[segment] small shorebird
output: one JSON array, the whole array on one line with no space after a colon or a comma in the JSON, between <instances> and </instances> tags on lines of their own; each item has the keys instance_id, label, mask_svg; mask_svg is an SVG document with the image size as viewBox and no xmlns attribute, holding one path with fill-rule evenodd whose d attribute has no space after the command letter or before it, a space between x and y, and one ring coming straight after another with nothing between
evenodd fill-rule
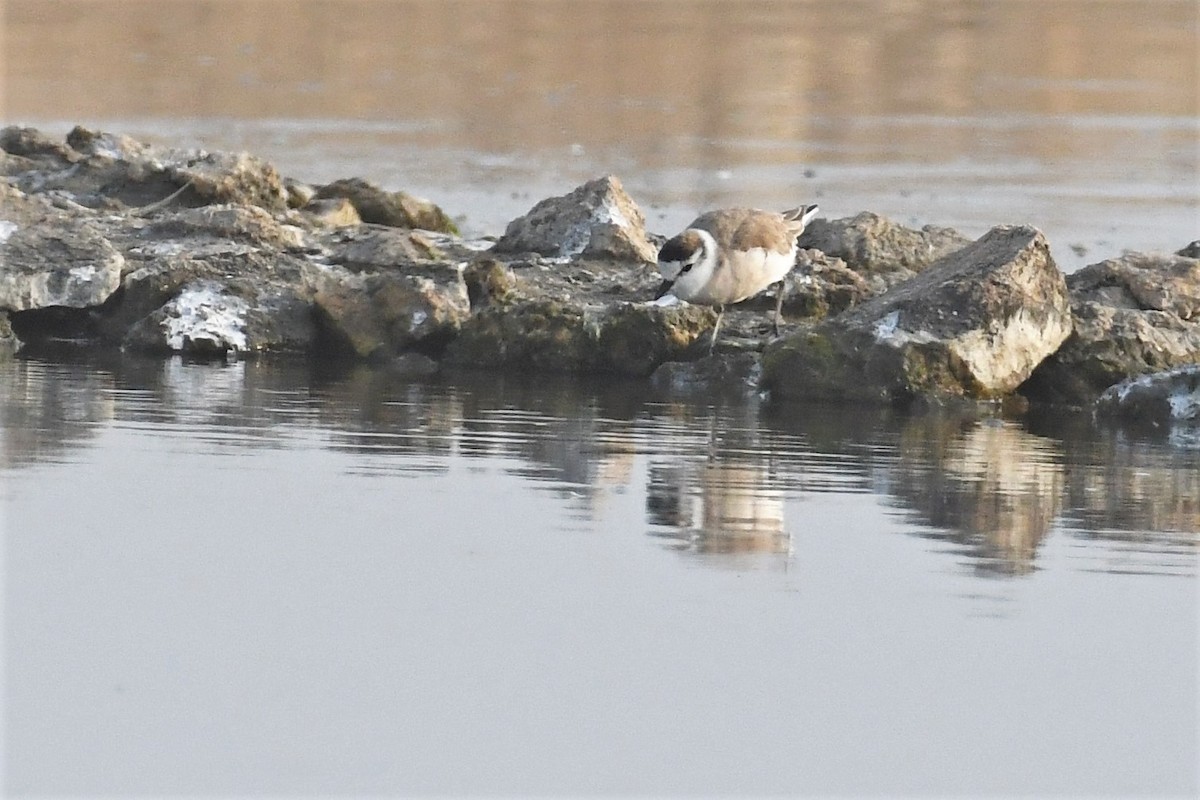
<instances>
[{"instance_id":1,"label":"small shorebird","mask_svg":"<svg viewBox=\"0 0 1200 800\"><path fill-rule=\"evenodd\" d=\"M719 313L710 344L710 353L715 344L725 306L750 298L773 284L779 284L773 326L778 336L783 294L782 280L795 264L797 253L796 239L820 210L815 203L780 213L740 208L714 210L701 215L682 232L665 243L658 254L658 268L664 279L656 296L656 300L669 293L686 302L715 306Z\"/></svg>"}]
</instances>

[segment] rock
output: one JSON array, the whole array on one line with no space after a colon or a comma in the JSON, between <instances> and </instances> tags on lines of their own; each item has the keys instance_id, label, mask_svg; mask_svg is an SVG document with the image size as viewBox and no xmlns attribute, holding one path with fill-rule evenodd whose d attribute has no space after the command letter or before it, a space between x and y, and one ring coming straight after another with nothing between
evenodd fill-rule
<instances>
[{"instance_id":1,"label":"rock","mask_svg":"<svg viewBox=\"0 0 1200 800\"><path fill-rule=\"evenodd\" d=\"M1190 243L1175 254L1191 258L1200 258L1200 240L1197 240Z\"/></svg>"},{"instance_id":2,"label":"rock","mask_svg":"<svg viewBox=\"0 0 1200 800\"><path fill-rule=\"evenodd\" d=\"M590 349L589 336L594 340L596 324L588 320L582 307L550 299L527 299L502 305L489 305L473 315L464 323L459 336L447 347L446 360L452 364L476 367L509 368L525 371L562 373L584 371Z\"/></svg>"},{"instance_id":3,"label":"rock","mask_svg":"<svg viewBox=\"0 0 1200 800\"><path fill-rule=\"evenodd\" d=\"M971 241L953 229L927 225L918 231L903 226L871 212L863 212L854 217L834 220L818 219L811 221L797 241L801 249L814 248L830 257L843 260L847 266L865 276L874 275L883 277L893 284L905 280L943 257L968 246Z\"/></svg>"},{"instance_id":4,"label":"rock","mask_svg":"<svg viewBox=\"0 0 1200 800\"><path fill-rule=\"evenodd\" d=\"M0 135L0 144L31 155L27 168L17 176L17 186L29 193L64 192L83 206L120 211L127 211L169 203L179 206L219 204L255 205L274 212L288 208L288 192L274 166L252 155L157 147L135 141L129 137L77 127L68 134L65 148L47 145L42 136L27 129L6 128Z\"/></svg>"},{"instance_id":5,"label":"rock","mask_svg":"<svg viewBox=\"0 0 1200 800\"><path fill-rule=\"evenodd\" d=\"M8 314L4 311L0 311L0 358L6 358L12 355L20 346L21 342L13 331Z\"/></svg>"},{"instance_id":6,"label":"rock","mask_svg":"<svg viewBox=\"0 0 1200 800\"><path fill-rule=\"evenodd\" d=\"M356 275L344 270L330 269L323 274L314 299L319 321L328 338L338 347L348 350L360 358L383 359L416 347L438 352L456 335L471 311L466 289L454 265L444 265L442 280L436 282L429 277L408 274L380 273Z\"/></svg>"},{"instance_id":7,"label":"rock","mask_svg":"<svg viewBox=\"0 0 1200 800\"><path fill-rule=\"evenodd\" d=\"M272 212L279 212L288 209L288 193L279 174L270 163L246 153L235 153L169 150L165 171L173 184L181 187L188 186L192 195L204 204L232 204L257 206Z\"/></svg>"},{"instance_id":8,"label":"rock","mask_svg":"<svg viewBox=\"0 0 1200 800\"><path fill-rule=\"evenodd\" d=\"M471 262L464 268L463 277L468 294L470 306L474 309L498 302L502 303L513 295L516 285L516 277L511 269L503 263L491 258L483 258Z\"/></svg>"},{"instance_id":9,"label":"rock","mask_svg":"<svg viewBox=\"0 0 1200 800\"><path fill-rule=\"evenodd\" d=\"M168 212L157 218L140 232L140 238L161 243L168 240L179 242L180 247L192 247L217 241L242 242L260 248L266 247L282 251L300 251L309 246L302 230L294 226L282 224L260 207L222 204Z\"/></svg>"},{"instance_id":10,"label":"rock","mask_svg":"<svg viewBox=\"0 0 1200 800\"><path fill-rule=\"evenodd\" d=\"M665 307L647 303L620 303L607 308L601 320L592 361L597 371L636 376L649 376L661 363L693 356L693 344L715 324L715 314L710 307L681 305L674 307Z\"/></svg>"},{"instance_id":11,"label":"rock","mask_svg":"<svg viewBox=\"0 0 1200 800\"><path fill-rule=\"evenodd\" d=\"M456 365L561 373L605 372L639 376L649 375L662 362L689 356L694 344L715 322L715 311L706 307L681 305L670 307L626 303L597 308L541 297L485 307L464 323L460 336L447 348L447 360Z\"/></svg>"},{"instance_id":12,"label":"rock","mask_svg":"<svg viewBox=\"0 0 1200 800\"><path fill-rule=\"evenodd\" d=\"M650 376L650 384L659 394L672 398L689 397L711 403L718 399L729 399L743 401L758 394L758 387L761 377L761 359L759 353L742 351L731 353L721 352L693 361L672 361L661 364Z\"/></svg>"},{"instance_id":13,"label":"rock","mask_svg":"<svg viewBox=\"0 0 1200 800\"><path fill-rule=\"evenodd\" d=\"M427 377L436 374L439 370L439 363L427 355L414 352L405 352L388 362L385 366L388 375L403 379L414 379Z\"/></svg>"},{"instance_id":14,"label":"rock","mask_svg":"<svg viewBox=\"0 0 1200 800\"><path fill-rule=\"evenodd\" d=\"M246 300L230 293L221 285L211 281L199 281L188 285L175 297L137 324L129 333L127 342L131 347L150 350L161 349L204 356L249 350L246 317L251 305Z\"/></svg>"},{"instance_id":15,"label":"rock","mask_svg":"<svg viewBox=\"0 0 1200 800\"><path fill-rule=\"evenodd\" d=\"M143 158L151 150L150 146L139 142L124 134L116 134L88 129L77 125L67 134L66 143L73 151L87 157L96 156L118 160L131 160Z\"/></svg>"},{"instance_id":16,"label":"rock","mask_svg":"<svg viewBox=\"0 0 1200 800\"><path fill-rule=\"evenodd\" d=\"M316 200L317 189L308 184L289 177L284 177L284 184L289 208L297 210L303 209ZM357 219L357 210L354 215Z\"/></svg>"},{"instance_id":17,"label":"rock","mask_svg":"<svg viewBox=\"0 0 1200 800\"><path fill-rule=\"evenodd\" d=\"M806 398L904 403L917 398L996 398L1011 392L1070 335L1071 323L1066 286L1041 232L1028 226L998 226L966 248L941 259L914 278L808 330L770 344L764 354L763 384L779 398Z\"/></svg>"},{"instance_id":18,"label":"rock","mask_svg":"<svg viewBox=\"0 0 1200 800\"><path fill-rule=\"evenodd\" d=\"M619 180L612 175L586 183L565 196L549 198L538 203L525 215L510 222L504 234L495 246L494 253L536 253L549 257L614 259L620 261L635 261L653 265L657 259L657 248L647 238L643 213L624 190Z\"/></svg>"},{"instance_id":19,"label":"rock","mask_svg":"<svg viewBox=\"0 0 1200 800\"><path fill-rule=\"evenodd\" d=\"M784 316L819 319L835 315L875 294L882 292L886 288L881 281L874 288L871 283L846 265L842 259L831 257L814 249L800 251L797 267L785 282L786 291L783 307Z\"/></svg>"},{"instance_id":20,"label":"rock","mask_svg":"<svg viewBox=\"0 0 1200 800\"><path fill-rule=\"evenodd\" d=\"M446 262L441 252L432 242L419 232L374 225L362 225L349 228L341 228L325 233L318 234L318 240L324 248L326 257L331 263L340 265L352 271L400 270L411 273L427 265L433 265L440 275L442 267Z\"/></svg>"},{"instance_id":21,"label":"rock","mask_svg":"<svg viewBox=\"0 0 1200 800\"><path fill-rule=\"evenodd\" d=\"M84 308L100 305L118 288L125 260L91 221L80 220L69 224L20 225L0 218L0 309L17 312L50 307Z\"/></svg>"},{"instance_id":22,"label":"rock","mask_svg":"<svg viewBox=\"0 0 1200 800\"><path fill-rule=\"evenodd\" d=\"M3 175L14 176L38 168L66 169L80 157L66 144L50 138L37 129L28 127L10 126L0 129L0 151L3 151L4 158L0 163L3 167Z\"/></svg>"},{"instance_id":23,"label":"rock","mask_svg":"<svg viewBox=\"0 0 1200 800\"><path fill-rule=\"evenodd\" d=\"M302 214L313 226L335 228L356 226L363 222L355 206L347 198L329 198L311 201L303 207Z\"/></svg>"},{"instance_id":24,"label":"rock","mask_svg":"<svg viewBox=\"0 0 1200 800\"><path fill-rule=\"evenodd\" d=\"M1105 389L1127 378L1200 362L1200 260L1178 255L1153 255L1129 253L1121 257L1090 265L1066 277L1071 294L1074 332L1059 350L1036 370L1021 392L1035 402L1085 405L1094 401Z\"/></svg>"},{"instance_id":25,"label":"rock","mask_svg":"<svg viewBox=\"0 0 1200 800\"><path fill-rule=\"evenodd\" d=\"M1125 380L1105 390L1097 400L1096 410L1099 415L1132 421L1145 425L1164 426L1179 422L1200 423L1200 364L1194 364Z\"/></svg>"},{"instance_id":26,"label":"rock","mask_svg":"<svg viewBox=\"0 0 1200 800\"><path fill-rule=\"evenodd\" d=\"M213 272L209 263L193 262L180 271L142 270L126 279L127 294L115 308L105 308L106 319L100 326L109 339L119 339L122 346L130 349L207 356L231 352L246 354L268 351L303 352L310 350L316 337L311 311L311 292L298 283L270 279L260 274L257 278L214 279L210 277L196 277L180 286L171 286L187 274L188 266L193 274L204 276ZM137 316L147 306L156 306L148 314ZM165 294L166 302L154 303Z\"/></svg>"},{"instance_id":27,"label":"rock","mask_svg":"<svg viewBox=\"0 0 1200 800\"><path fill-rule=\"evenodd\" d=\"M321 187L316 192L316 199L344 198L352 203L363 222L401 228L413 228L457 234L458 230L447 214L438 206L426 200L414 197L402 191L390 192L360 178L339 180Z\"/></svg>"}]
</instances>

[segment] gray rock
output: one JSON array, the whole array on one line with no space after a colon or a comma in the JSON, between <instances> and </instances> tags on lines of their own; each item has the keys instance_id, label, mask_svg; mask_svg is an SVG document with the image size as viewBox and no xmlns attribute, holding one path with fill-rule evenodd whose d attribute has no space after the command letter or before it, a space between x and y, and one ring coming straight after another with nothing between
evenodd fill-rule
<instances>
[{"instance_id":1,"label":"gray rock","mask_svg":"<svg viewBox=\"0 0 1200 800\"><path fill-rule=\"evenodd\" d=\"M453 265L442 265L440 281L422 275L391 273L354 274L342 269L328 269L322 275L314 299L318 318L326 336L338 346L361 358L384 359L417 347L439 351L456 335L470 313L467 291L460 274Z\"/></svg>"},{"instance_id":2,"label":"gray rock","mask_svg":"<svg viewBox=\"0 0 1200 800\"><path fill-rule=\"evenodd\" d=\"M261 253L230 251L191 254L158 260L126 276L120 302L104 307L100 326L104 337L129 349L208 355L229 352L248 354L263 352L307 352L313 348L317 334L311 311L312 293L306 267L300 263L264 258ZM227 264L237 264L244 269L234 274L222 267Z\"/></svg>"},{"instance_id":3,"label":"gray rock","mask_svg":"<svg viewBox=\"0 0 1200 800\"><path fill-rule=\"evenodd\" d=\"M374 225L361 225L319 233L316 238L323 247L325 257L329 262L357 272L368 271L403 271L411 273L431 264L440 274L447 261L440 249L421 232Z\"/></svg>"},{"instance_id":4,"label":"gray rock","mask_svg":"<svg viewBox=\"0 0 1200 800\"><path fill-rule=\"evenodd\" d=\"M289 209L303 209L316 200L316 187L290 177L284 177L284 185L287 195Z\"/></svg>"},{"instance_id":5,"label":"gray rock","mask_svg":"<svg viewBox=\"0 0 1200 800\"><path fill-rule=\"evenodd\" d=\"M1096 411L1101 416L1113 417L1158 426L1164 426L1179 422L1200 423L1200 364L1194 364L1126 380L1105 390L1097 400Z\"/></svg>"},{"instance_id":6,"label":"gray rock","mask_svg":"<svg viewBox=\"0 0 1200 800\"><path fill-rule=\"evenodd\" d=\"M1200 260L1183 256L1130 253L1118 258L1090 265L1068 276L1075 332L1054 355L1043 363L1020 391L1035 402L1080 405L1090 404L1107 388L1127 378L1200 362Z\"/></svg>"},{"instance_id":7,"label":"gray rock","mask_svg":"<svg viewBox=\"0 0 1200 800\"><path fill-rule=\"evenodd\" d=\"M510 222L494 249L494 253L536 253L548 257L613 259L620 261L635 261L651 264L657 261L657 248L647 238L644 216L615 176L607 176L586 183L565 196L549 198L538 203L525 215Z\"/></svg>"},{"instance_id":8,"label":"gray rock","mask_svg":"<svg viewBox=\"0 0 1200 800\"><path fill-rule=\"evenodd\" d=\"M247 244L259 249L284 251L304 251L310 244L299 227L282 223L262 208L242 205L218 204L166 212L138 230L140 239L153 241L160 246L173 241L181 250L219 242L234 242Z\"/></svg>"},{"instance_id":9,"label":"gray rock","mask_svg":"<svg viewBox=\"0 0 1200 800\"><path fill-rule=\"evenodd\" d=\"M1193 258L1200 258L1200 240L1197 240L1190 243L1175 253L1178 255Z\"/></svg>"},{"instance_id":10,"label":"gray rock","mask_svg":"<svg viewBox=\"0 0 1200 800\"><path fill-rule=\"evenodd\" d=\"M744 401L758 395L761 376L761 359L759 353L742 351L733 353L721 352L693 361L670 361L656 368L650 377L651 386L659 393L671 398L692 397L710 403L722 398L738 401Z\"/></svg>"},{"instance_id":11,"label":"gray rock","mask_svg":"<svg viewBox=\"0 0 1200 800\"><path fill-rule=\"evenodd\" d=\"M18 188L30 193L62 192L84 206L120 211L170 204L181 206L228 203L259 206L273 212L288 208L288 192L274 167L263 160L245 153L208 152L203 150L154 147L124 136L77 127L68 134L66 146L55 146L34 130L9 127L0 132L0 144L8 154L23 154L25 168L18 173L9 165L8 174L15 175Z\"/></svg>"},{"instance_id":12,"label":"gray rock","mask_svg":"<svg viewBox=\"0 0 1200 800\"><path fill-rule=\"evenodd\" d=\"M800 251L796 268L785 282L786 291L783 309L785 316L818 319L833 316L885 290L886 286L879 280L874 284L847 266L842 259L829 256L815 249Z\"/></svg>"},{"instance_id":13,"label":"gray rock","mask_svg":"<svg viewBox=\"0 0 1200 800\"><path fill-rule=\"evenodd\" d=\"M210 281L199 281L187 285L172 299L133 326L126 338L127 345L136 349L162 350L199 355L208 355L250 350L247 332L247 315L251 307L246 300L231 293L223 285Z\"/></svg>"},{"instance_id":14,"label":"gray rock","mask_svg":"<svg viewBox=\"0 0 1200 800\"><path fill-rule=\"evenodd\" d=\"M1011 392L1070 335L1071 321L1066 286L1041 232L1028 226L998 226L966 248L943 258L914 278L808 330L769 345L764 354L764 384L776 397L829 399L903 403L919 397L934 399L961 397L979 399L1001 397Z\"/></svg>"},{"instance_id":15,"label":"gray rock","mask_svg":"<svg viewBox=\"0 0 1200 800\"><path fill-rule=\"evenodd\" d=\"M464 267L463 278L467 289L471 307L475 309L494 303L502 303L509 299L516 289L517 279L512 269L505 264L495 259L485 257L473 260Z\"/></svg>"},{"instance_id":16,"label":"gray rock","mask_svg":"<svg viewBox=\"0 0 1200 800\"><path fill-rule=\"evenodd\" d=\"M834 220L814 219L797 240L801 249L814 248L833 258L841 259L849 267L865 276L874 275L885 277L892 284L905 280L945 256L966 247L972 241L953 229L928 225L919 230L910 229L871 212L863 212L854 217Z\"/></svg>"},{"instance_id":17,"label":"gray rock","mask_svg":"<svg viewBox=\"0 0 1200 800\"><path fill-rule=\"evenodd\" d=\"M0 205L0 309L15 312L52 307L85 308L100 305L118 288L125 259L89 219L70 223L58 218L58 224L23 225L4 219L4 207Z\"/></svg>"}]
</instances>

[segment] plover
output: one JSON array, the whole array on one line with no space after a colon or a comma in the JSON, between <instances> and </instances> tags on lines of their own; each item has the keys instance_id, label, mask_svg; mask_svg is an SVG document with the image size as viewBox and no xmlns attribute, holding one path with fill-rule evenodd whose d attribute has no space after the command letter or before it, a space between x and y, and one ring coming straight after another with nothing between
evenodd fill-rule
<instances>
[{"instance_id":1,"label":"plover","mask_svg":"<svg viewBox=\"0 0 1200 800\"><path fill-rule=\"evenodd\" d=\"M820 210L815 203L780 213L741 208L714 210L701 215L682 232L665 243L658 254L658 268L664 279L655 298L670 294L686 302L715 306L719 310L710 345L710 353L715 344L725 306L748 299L774 284L779 284L773 326L778 336L783 294L782 280L795 264L797 253L796 239Z\"/></svg>"}]
</instances>

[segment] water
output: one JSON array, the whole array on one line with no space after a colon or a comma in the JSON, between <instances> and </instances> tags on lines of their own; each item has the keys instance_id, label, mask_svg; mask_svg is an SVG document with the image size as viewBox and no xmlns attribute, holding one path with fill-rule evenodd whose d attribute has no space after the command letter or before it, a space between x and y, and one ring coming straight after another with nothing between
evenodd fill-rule
<instances>
[{"instance_id":1,"label":"water","mask_svg":"<svg viewBox=\"0 0 1200 800\"><path fill-rule=\"evenodd\" d=\"M3 793L16 796L288 796L433 794L1158 795L1199 794L1197 548L1200 537L1200 452L1195 434L1097 429L1079 415L1024 421L900 415L863 409L771 406L730 397L663 398L643 384L459 375L410 384L384 372L287 362L204 364L108 357L0 363L0 509L3 598ZM902 0L884 2L500 1L7 0L0 68L0 119L64 133L77 122L172 145L251 150L304 181L357 175L434 198L474 233L494 234L537 201L602 173L618 173L659 233L672 233L701 210L728 203L783 208L815 200L834 218L870 209L911 225L944 224L978 236L993 224L1029 222L1044 229L1064 270L1132 249L1174 250L1200 235L1197 6L1193 2Z\"/></svg>"},{"instance_id":2,"label":"water","mask_svg":"<svg viewBox=\"0 0 1200 800\"><path fill-rule=\"evenodd\" d=\"M673 234L702 210L732 203L779 209L817 201L831 218L873 210L905 223L950 225L976 237L995 224L1031 223L1046 231L1060 265L1069 270L1133 249L1174 251L1200 236L1200 9L1192 0L903 0L842 2L475 0L409 2L297 0L284 8L265 0L173 0L168 11L144 0L7 0L0 117L62 133L78 122L175 145L248 150L271 159L284 173L313 182L358 175L437 200L473 234L495 234L541 199L605 173L619 174L657 232Z\"/></svg>"},{"instance_id":3,"label":"water","mask_svg":"<svg viewBox=\"0 0 1200 800\"><path fill-rule=\"evenodd\" d=\"M4 615L4 788L7 795L660 794L1189 794L1197 790L1197 546L1200 527L1200 451L1065 419L1042 423L738 402L665 401L640 385L463 375L415 385L381 372L296 363L197 364L113 356L76 363L17 361L0 365Z\"/></svg>"}]
</instances>

